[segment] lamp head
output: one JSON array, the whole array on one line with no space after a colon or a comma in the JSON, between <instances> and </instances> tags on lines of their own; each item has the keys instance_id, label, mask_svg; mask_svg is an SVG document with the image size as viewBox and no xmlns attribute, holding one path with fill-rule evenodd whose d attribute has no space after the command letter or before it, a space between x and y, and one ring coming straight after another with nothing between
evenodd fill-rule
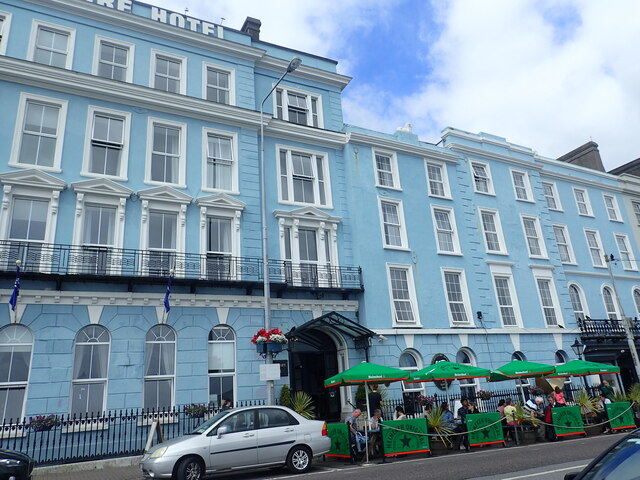
<instances>
[{"instance_id":1,"label":"lamp head","mask_svg":"<svg viewBox=\"0 0 640 480\"><path fill-rule=\"evenodd\" d=\"M301 65L302 61L299 57L293 57L289 63L287 67L287 73L291 73L295 70Z\"/></svg>"}]
</instances>

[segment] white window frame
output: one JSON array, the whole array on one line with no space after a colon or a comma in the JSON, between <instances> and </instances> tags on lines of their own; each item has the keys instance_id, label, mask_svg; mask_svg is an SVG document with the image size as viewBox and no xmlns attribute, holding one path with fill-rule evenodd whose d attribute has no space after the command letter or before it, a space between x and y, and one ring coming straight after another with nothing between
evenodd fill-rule
<instances>
[{"instance_id":1,"label":"white window frame","mask_svg":"<svg viewBox=\"0 0 640 480\"><path fill-rule=\"evenodd\" d=\"M451 255L462 255L458 234L454 208L436 205L431 205L432 223L434 228L434 232L438 254ZM440 230L436 218L436 211L446 212L448 216L449 222L451 225L451 232L444 232L446 233L450 233L452 237L453 249L452 251L442 249L439 239Z\"/></svg>"},{"instance_id":2,"label":"white window frame","mask_svg":"<svg viewBox=\"0 0 640 480\"><path fill-rule=\"evenodd\" d=\"M545 327L564 327L564 322L555 284L551 268L536 267L532 267L532 271L541 308L542 318L545 324ZM542 296L540 289L539 281L543 281L548 282L551 305L545 305ZM556 321L556 325L548 325L544 309L553 309Z\"/></svg>"},{"instance_id":3,"label":"white window frame","mask_svg":"<svg viewBox=\"0 0 640 480\"><path fill-rule=\"evenodd\" d=\"M412 348L408 348L403 350L398 357L398 369L410 372L416 372L423 368L423 361L420 355L420 353ZM402 380L401 385L403 392L414 392L418 394L424 394L425 390L425 386L423 382L416 382L408 383ZM417 366L401 366L400 361L404 355L411 357L415 362Z\"/></svg>"},{"instance_id":4,"label":"white window frame","mask_svg":"<svg viewBox=\"0 0 640 480\"><path fill-rule=\"evenodd\" d=\"M577 321L579 315L581 315L581 319L584 320L590 316L588 305L584 292L581 286L575 282L571 282L568 286L568 291L574 317ZM572 299L571 290L572 286L576 290L582 309L583 310L578 311L574 309L574 303Z\"/></svg>"},{"instance_id":5,"label":"white window frame","mask_svg":"<svg viewBox=\"0 0 640 480\"><path fill-rule=\"evenodd\" d=\"M201 197L196 200L196 204L200 210L200 254L202 258L206 258L210 252L207 249L208 232L207 231L209 217L228 219L231 223L231 243L229 279L239 279L241 272L236 270L236 265L233 259L241 256L241 221L242 213L246 205L242 202L225 194L219 193L205 197ZM209 275L207 262L201 262L201 277L206 279Z\"/></svg>"},{"instance_id":6,"label":"white window frame","mask_svg":"<svg viewBox=\"0 0 640 480\"><path fill-rule=\"evenodd\" d=\"M469 379L459 379L459 384L461 395L466 396L470 398L475 396L476 392L480 385L479 378L471 378ZM464 346L460 348L456 354L456 362L462 364L467 364L472 366L477 367L477 358L475 354L469 347ZM465 362L461 362L459 358L460 354L466 355L470 361L469 363Z\"/></svg>"},{"instance_id":7,"label":"white window frame","mask_svg":"<svg viewBox=\"0 0 640 480\"><path fill-rule=\"evenodd\" d=\"M623 266L623 270L633 271L637 271L637 261L635 260L633 252L630 245L629 238L626 234L620 233L614 233L614 238L619 255L619 258ZM626 249L622 249L620 244L621 240L624 245Z\"/></svg>"},{"instance_id":8,"label":"white window frame","mask_svg":"<svg viewBox=\"0 0 640 480\"><path fill-rule=\"evenodd\" d=\"M444 294L444 299L446 303L449 317L450 326L473 326L473 316L465 273L464 269L441 267L441 277ZM451 302L449 297L449 293L446 282L446 274L453 274L458 275L461 289L462 301L457 301L454 303L461 303L464 308L465 314L467 318L467 322L458 322L454 321L454 317L451 308Z\"/></svg>"},{"instance_id":9,"label":"white window frame","mask_svg":"<svg viewBox=\"0 0 640 480\"><path fill-rule=\"evenodd\" d=\"M529 175L526 171L510 169L515 198L516 200L531 203L535 203L531 186L531 183ZM522 186L516 185L516 175L522 175L523 184ZM521 198L518 193L519 192L518 188L523 188L525 197Z\"/></svg>"},{"instance_id":10,"label":"white window frame","mask_svg":"<svg viewBox=\"0 0 640 480\"><path fill-rule=\"evenodd\" d=\"M11 154L8 165L21 168L32 168L48 172L61 173L61 161L65 132L67 113L68 101L49 97L22 92L19 101L19 107L15 125L13 141ZM27 106L30 101L47 104L59 108L58 123L56 135L56 144L53 162L53 166L46 166L24 163L19 163L21 145Z\"/></svg>"},{"instance_id":11,"label":"white window frame","mask_svg":"<svg viewBox=\"0 0 640 480\"><path fill-rule=\"evenodd\" d=\"M448 177L447 166L444 162L441 162L433 160L425 160L425 173L427 182L427 186L428 194L431 197L447 199L452 199L451 194L449 181ZM429 175L429 167L435 167L440 169L440 174L442 178L442 184L444 195L439 195L433 192L431 188L431 182L432 180Z\"/></svg>"},{"instance_id":12,"label":"white window frame","mask_svg":"<svg viewBox=\"0 0 640 480\"><path fill-rule=\"evenodd\" d=\"M236 76L235 69L207 62L203 62L202 69L202 98L206 100L207 98L207 76L208 68L229 74L229 101L226 105L236 106L236 82L235 78ZM224 102L219 104L224 105ZM218 101L213 103L219 103Z\"/></svg>"},{"instance_id":13,"label":"white window frame","mask_svg":"<svg viewBox=\"0 0 640 480\"><path fill-rule=\"evenodd\" d=\"M508 255L504 236L501 224L499 211L498 210L479 207L478 212L478 216L481 230L483 233L483 239L486 253L489 253L499 255ZM500 250L490 250L488 245L484 223L482 217L483 213L491 214L493 217L496 228L496 234L498 238L498 242L500 243Z\"/></svg>"},{"instance_id":14,"label":"white window frame","mask_svg":"<svg viewBox=\"0 0 640 480\"><path fill-rule=\"evenodd\" d=\"M470 169L471 177L475 193L494 196L495 194L491 171L489 163L474 160L470 162ZM487 184L487 191L478 190L476 182L476 176L474 166L476 166L484 168Z\"/></svg>"},{"instance_id":15,"label":"white window frame","mask_svg":"<svg viewBox=\"0 0 640 480\"><path fill-rule=\"evenodd\" d=\"M162 406L155 405L155 408L157 410L174 406L175 404L176 381L177 359L177 346L178 338L176 330L171 326L164 324L155 324L146 332L145 336L144 349L145 361L143 365L144 372L143 379L143 389L142 402L143 406L147 387L146 385L147 381L154 381L171 380L171 396L170 405ZM154 344L173 344L173 374L157 375L147 375L146 366L146 361L147 347ZM171 343L171 341L148 340L147 337L152 329L159 326L170 329L173 333L174 339ZM145 408L154 408L154 407L142 407Z\"/></svg>"},{"instance_id":16,"label":"white window frame","mask_svg":"<svg viewBox=\"0 0 640 480\"><path fill-rule=\"evenodd\" d=\"M503 262L491 262L489 266L491 274L492 287L495 297L498 314L503 328L520 328L523 326L523 322L518 299L518 294L513 277L512 268L512 264ZM511 304L504 307L510 307L513 311L516 324L514 325L505 325L503 316L501 310L501 306L495 280L496 277L506 278Z\"/></svg>"},{"instance_id":17,"label":"white window frame","mask_svg":"<svg viewBox=\"0 0 640 480\"><path fill-rule=\"evenodd\" d=\"M75 45L76 29L69 27L33 19L28 48L27 57L30 61L36 61L34 60L36 49L36 43L38 30L42 27L58 31L63 33L68 34L68 46L65 61L64 69L71 69L73 64L73 60Z\"/></svg>"},{"instance_id":18,"label":"white window frame","mask_svg":"<svg viewBox=\"0 0 640 480\"><path fill-rule=\"evenodd\" d=\"M231 377L233 382L233 399L225 399L233 402L237 401L238 375L239 375L238 368L237 354L238 346L238 335L235 329L226 324L216 324L208 331L207 350L207 388L209 403L213 403L211 400L210 379L214 378ZM234 356L233 361L234 367L233 372L218 372L210 373L208 369L210 352L212 347L212 345L223 343L228 344L233 343ZM211 340L213 330L217 327L223 327L229 329L233 335L233 340L221 339L217 339ZM220 408L222 398L219 398L216 407Z\"/></svg>"},{"instance_id":19,"label":"white window frame","mask_svg":"<svg viewBox=\"0 0 640 480\"><path fill-rule=\"evenodd\" d=\"M297 148L281 144L277 144L275 149L278 184L278 199L279 203L290 205L305 206L313 206L325 209L333 209L331 189L331 179L328 156L326 152L317 151L301 148ZM293 173L292 153L299 153L305 155L309 155L313 158L312 162L314 195L314 203L299 202L294 200ZM288 200L284 200L282 189L282 173L280 155L281 150L286 152L287 174ZM318 156L321 158L324 178L325 204L320 204L320 188L316 161Z\"/></svg>"},{"instance_id":20,"label":"white window frame","mask_svg":"<svg viewBox=\"0 0 640 480\"><path fill-rule=\"evenodd\" d=\"M411 265L390 263L386 263L387 278L393 328L404 327L420 328L421 326L420 318L418 309L416 293L413 273ZM395 269L404 270L406 273L409 297L408 301L411 307L414 319L414 322L398 322L397 319L390 274L391 269Z\"/></svg>"},{"instance_id":21,"label":"white window frame","mask_svg":"<svg viewBox=\"0 0 640 480\"><path fill-rule=\"evenodd\" d=\"M605 312L607 318L612 319L621 319L621 315L619 309L618 302L616 301L614 289L608 284L604 284L601 288L601 295ZM608 291L611 297L611 306L613 306L613 310L611 310L607 307L607 303L605 300L605 289ZM612 313L616 317L614 318L612 317Z\"/></svg>"},{"instance_id":22,"label":"white window frame","mask_svg":"<svg viewBox=\"0 0 640 480\"><path fill-rule=\"evenodd\" d=\"M4 388L9 390L14 389L20 389L24 388L23 402L19 407L21 412L19 416L11 419L15 420L12 425L20 424L24 416L28 397L31 374L33 367L34 339L33 331L29 328L21 324L10 323L0 328L0 332L3 334L0 338L1 345L4 346L14 347L18 346L22 347L29 346L29 361L26 380L12 380L9 378L7 382L2 382L0 385ZM8 329L16 330L16 327L21 330L30 335L29 341L3 342L4 331ZM9 417L2 418L6 423L6 425L10 425L8 421ZM18 340L14 336L12 339ZM11 367L8 372L11 373ZM6 408L2 410L6 412Z\"/></svg>"},{"instance_id":23,"label":"white window frame","mask_svg":"<svg viewBox=\"0 0 640 480\"><path fill-rule=\"evenodd\" d=\"M300 266L303 262L301 260L298 238L300 229L314 230L316 234L316 239L318 274L318 286L325 286L334 287L340 285L340 279L337 275L333 275L339 266L339 257L337 229L342 219L330 216L312 207L289 211L276 211L275 215L278 220L280 244L280 258L292 264L291 280L287 278L288 273L285 268L284 281L292 281L294 285L304 285L306 280L302 278L303 272ZM287 242L289 241L290 259L287 254Z\"/></svg>"},{"instance_id":24,"label":"white window frame","mask_svg":"<svg viewBox=\"0 0 640 480\"><path fill-rule=\"evenodd\" d=\"M632 205L632 209L636 219L636 223L640 226L640 201L633 201L632 199L631 203Z\"/></svg>"},{"instance_id":25,"label":"white window frame","mask_svg":"<svg viewBox=\"0 0 640 480\"><path fill-rule=\"evenodd\" d=\"M323 113L323 103L321 94L309 92L288 86L280 85L272 95L273 107L273 114L274 118L278 118L284 121L292 123L296 125L303 125L295 122L290 122L288 108L288 93L306 97L307 107L307 126L315 128L324 128ZM311 102L315 98L318 111L317 114L317 118L318 126L314 127ZM279 92L282 99L282 116L279 116L278 111L277 98Z\"/></svg>"},{"instance_id":26,"label":"white window frame","mask_svg":"<svg viewBox=\"0 0 640 480\"><path fill-rule=\"evenodd\" d=\"M576 187L572 187L577 210L579 215L582 216L594 217L593 212L590 201L589 195L586 189ZM581 212L580 205L584 205L586 212ZM578 197L579 194L582 194L584 201L580 201Z\"/></svg>"},{"instance_id":27,"label":"white window frame","mask_svg":"<svg viewBox=\"0 0 640 480\"><path fill-rule=\"evenodd\" d=\"M66 187L66 183L53 177L35 170L24 170L0 175L0 180L3 184L3 203L7 208L0 209L0 239L9 240L13 209L13 204L16 197L48 202L47 223L43 242L33 242L53 245L56 232L59 204L60 191ZM43 255L39 266L41 273L48 273L51 267L49 259L50 255ZM40 176L41 180L35 180L32 176Z\"/></svg>"},{"instance_id":28,"label":"white window frame","mask_svg":"<svg viewBox=\"0 0 640 480\"><path fill-rule=\"evenodd\" d=\"M95 342L97 343L80 342L81 344L92 345L100 345L104 343L108 344L106 363L106 377L76 379L74 374L76 366L75 361L76 350L79 343L78 340L78 336L83 329L94 325L86 325L78 330L74 338L73 349L74 360L73 363L72 377L69 406L69 411L72 416L73 414L72 408L73 404L73 393L74 385L79 384L104 384L103 404L100 412L93 412L95 416L96 414L99 415L106 410L107 400L108 396L110 364L111 359L112 339L112 334L110 330L103 325L95 325L104 329L108 336L108 342ZM87 417L92 412L86 412ZM79 413L84 417L85 416L83 412Z\"/></svg>"},{"instance_id":29,"label":"white window frame","mask_svg":"<svg viewBox=\"0 0 640 480\"><path fill-rule=\"evenodd\" d=\"M636 311L636 317L640 317L640 287L635 285L632 289L632 298L633 298Z\"/></svg>"},{"instance_id":30,"label":"white window frame","mask_svg":"<svg viewBox=\"0 0 640 480\"><path fill-rule=\"evenodd\" d=\"M546 180L541 182L543 191L543 196L545 197L545 201L549 210L556 211L563 211L562 205L560 199L560 197L558 193L557 186L555 182L547 181ZM555 208L550 208L548 197L552 198L555 203ZM551 195L547 195L544 189L545 185L546 186L550 187L551 191Z\"/></svg>"},{"instance_id":31,"label":"white window frame","mask_svg":"<svg viewBox=\"0 0 640 480\"><path fill-rule=\"evenodd\" d=\"M202 184L201 189L205 192L224 192L232 194L240 194L239 187L238 172L239 168L238 133L234 132L203 127L202 132ZM209 135L231 139L231 152L232 156L231 175L231 188L228 190L209 187L207 184L208 142Z\"/></svg>"},{"instance_id":32,"label":"white window frame","mask_svg":"<svg viewBox=\"0 0 640 480\"><path fill-rule=\"evenodd\" d=\"M178 188L187 188L186 183L186 161L187 139L187 127L186 123L176 122L156 117L149 117L147 129L147 138L145 172L145 178L144 183L151 185L169 185ZM180 131L180 154L178 158L179 162L178 173L178 183L172 183L155 181L151 179L151 169L153 149L154 129L155 125L179 129Z\"/></svg>"},{"instance_id":33,"label":"white window frame","mask_svg":"<svg viewBox=\"0 0 640 480\"><path fill-rule=\"evenodd\" d=\"M617 199L614 195L606 194L603 193L603 201L605 208L607 212L608 219L613 222L623 223L623 222ZM611 205L606 204L610 199Z\"/></svg>"},{"instance_id":34,"label":"white window frame","mask_svg":"<svg viewBox=\"0 0 640 480\"><path fill-rule=\"evenodd\" d=\"M127 175L128 171L131 117L131 112L108 109L90 105L88 108L86 127L84 153L84 158L80 174L83 176L97 178L109 178L115 180L128 181ZM91 147L93 136L93 128L95 115L103 114L110 117L118 117L124 121L123 128L123 144L120 156L120 170L118 175L112 175L96 173L90 171Z\"/></svg>"},{"instance_id":35,"label":"white window frame","mask_svg":"<svg viewBox=\"0 0 640 480\"><path fill-rule=\"evenodd\" d=\"M539 218L540 217L528 215L521 215L521 223L525 240L530 258L537 258L544 259L548 258L546 246L542 232L541 226ZM533 221L536 237L529 237L525 224L526 220L531 220ZM529 238L537 240L540 251L540 253L538 254L532 252L531 247L529 243Z\"/></svg>"},{"instance_id":36,"label":"white window frame","mask_svg":"<svg viewBox=\"0 0 640 480\"><path fill-rule=\"evenodd\" d=\"M110 44L127 50L127 63L125 67L125 82L129 83L133 83L133 75L135 52L135 44L118 40L100 35L95 35L94 50L92 73L93 75L98 76L100 61L100 54L102 43ZM103 79L108 77L99 77Z\"/></svg>"},{"instance_id":37,"label":"white window frame","mask_svg":"<svg viewBox=\"0 0 640 480\"><path fill-rule=\"evenodd\" d=\"M387 197L382 197L378 196L378 206L383 248L397 250L408 250L408 241L406 229L406 225L403 208L403 202L400 200L394 199ZM400 224L398 225L400 232L400 237L401 245L391 245L386 243L385 226L385 221L382 207L383 203L392 204L396 206Z\"/></svg>"},{"instance_id":38,"label":"white window frame","mask_svg":"<svg viewBox=\"0 0 640 480\"><path fill-rule=\"evenodd\" d=\"M0 11L0 17L3 21L0 27L0 55L4 55L6 52L8 39L9 37L11 23L12 13L5 11Z\"/></svg>"},{"instance_id":39,"label":"white window frame","mask_svg":"<svg viewBox=\"0 0 640 480\"><path fill-rule=\"evenodd\" d=\"M584 231L586 244L589 251L592 262L593 267L598 268L607 268L604 261L604 250L600 235L598 230L585 228ZM597 265L594 261L593 251L596 247L598 251L598 257L600 261ZM589 234L593 234L593 238L595 239L597 244L595 247L591 247L589 240Z\"/></svg>"},{"instance_id":40,"label":"white window frame","mask_svg":"<svg viewBox=\"0 0 640 480\"><path fill-rule=\"evenodd\" d=\"M576 257L573 249L572 244L570 237L569 230L566 225L560 224L553 224L552 228L554 232L554 236L558 247L558 252L560 259L563 264L576 265ZM563 244L566 248L569 260L567 261L562 260L562 256L560 252L560 242L558 242L558 237L556 233L556 229L561 230L565 238L566 243Z\"/></svg>"},{"instance_id":41,"label":"white window frame","mask_svg":"<svg viewBox=\"0 0 640 480\"><path fill-rule=\"evenodd\" d=\"M181 259L185 252L186 240L186 219L187 207L191 202L191 198L174 190L170 187L158 187L139 192L141 205L140 249L145 252L149 252L149 222L150 212L171 213L177 215L176 236L176 242L175 249L170 252L165 250L168 253L174 253L176 266L184 264ZM149 270L148 264L145 257L140 266L143 274L147 274ZM181 269L176 267L174 272L174 276L179 277L185 275ZM174 191L177 194L171 195Z\"/></svg>"},{"instance_id":42,"label":"white window frame","mask_svg":"<svg viewBox=\"0 0 640 480\"><path fill-rule=\"evenodd\" d=\"M171 93L176 94L186 95L187 79L187 57L155 49L151 49L150 71L149 72L150 76L149 83L150 87L156 89L155 82L157 58L160 57L164 57L170 60L176 61L180 63L180 79L178 92L173 92L157 89L163 92L171 94Z\"/></svg>"},{"instance_id":43,"label":"white window frame","mask_svg":"<svg viewBox=\"0 0 640 480\"><path fill-rule=\"evenodd\" d=\"M373 168L375 176L375 181L376 187L395 190L401 190L397 158L397 153L382 150L372 149ZM381 170L378 169L377 158L378 155L389 158L389 162L391 171L386 173L390 174L392 183L391 185L383 185L380 181L380 176Z\"/></svg>"}]
</instances>

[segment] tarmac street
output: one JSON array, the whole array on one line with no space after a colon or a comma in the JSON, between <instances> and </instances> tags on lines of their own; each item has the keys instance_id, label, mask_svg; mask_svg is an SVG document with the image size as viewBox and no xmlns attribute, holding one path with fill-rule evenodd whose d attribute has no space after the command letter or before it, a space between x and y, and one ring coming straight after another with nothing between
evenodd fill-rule
<instances>
[{"instance_id":1,"label":"tarmac street","mask_svg":"<svg viewBox=\"0 0 640 480\"><path fill-rule=\"evenodd\" d=\"M552 443L544 442L514 447L494 446L474 449L467 453L463 451L441 456L418 455L394 458L383 465L379 459L366 464L351 465L348 461L338 460L317 461L309 473L302 475L294 475L282 468L276 468L245 472L215 474L210 479L256 480L261 479L276 480L298 478L321 480L326 479L348 479L352 475L365 476L367 480L387 480L392 477L410 480L559 480L563 479L565 474L580 470L602 451L620 438L621 434L574 438ZM101 461L100 469L73 471L56 471L56 467L36 468L34 480L144 480L135 459L131 459L128 466L111 467L109 460ZM76 468L89 465L76 464Z\"/></svg>"}]
</instances>

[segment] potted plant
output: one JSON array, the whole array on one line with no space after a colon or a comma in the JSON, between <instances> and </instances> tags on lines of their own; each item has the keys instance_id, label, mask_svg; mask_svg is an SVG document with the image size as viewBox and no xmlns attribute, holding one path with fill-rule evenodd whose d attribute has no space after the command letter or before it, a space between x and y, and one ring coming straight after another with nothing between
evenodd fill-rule
<instances>
[{"instance_id":1,"label":"potted plant","mask_svg":"<svg viewBox=\"0 0 640 480\"><path fill-rule=\"evenodd\" d=\"M56 415L51 415L43 416L39 415L34 418L30 416L29 421L28 428L30 428L35 432L43 431L47 431L51 430L55 426L60 425L60 421Z\"/></svg>"},{"instance_id":2,"label":"potted plant","mask_svg":"<svg viewBox=\"0 0 640 480\"><path fill-rule=\"evenodd\" d=\"M420 405L423 409L423 411L427 412L429 406L431 406L435 404L435 397L433 396L427 396L420 394L415 397L415 402Z\"/></svg>"},{"instance_id":3,"label":"potted plant","mask_svg":"<svg viewBox=\"0 0 640 480\"><path fill-rule=\"evenodd\" d=\"M584 389L579 389L574 396L574 403L580 407L580 411L584 419L584 424L590 423L590 421L596 417L596 413L598 409L598 400L594 397L590 396Z\"/></svg>"},{"instance_id":4,"label":"potted plant","mask_svg":"<svg viewBox=\"0 0 640 480\"><path fill-rule=\"evenodd\" d=\"M640 384L635 382L628 390L627 395L627 399L632 402L634 414L635 421L637 426L640 426Z\"/></svg>"},{"instance_id":5,"label":"potted plant","mask_svg":"<svg viewBox=\"0 0 640 480\"><path fill-rule=\"evenodd\" d=\"M442 453L446 453L447 449L452 445L452 439L451 434L454 433L452 424L445 423L444 411L439 407L435 407L426 413L426 419L428 431L436 434L436 436L430 438L430 447L432 451L438 450Z\"/></svg>"},{"instance_id":6,"label":"potted plant","mask_svg":"<svg viewBox=\"0 0 640 480\"><path fill-rule=\"evenodd\" d=\"M315 418L315 407L313 404L313 400L311 396L305 392L301 391L296 391L291 398L291 408L299 414L305 418L310 419Z\"/></svg>"},{"instance_id":7,"label":"potted plant","mask_svg":"<svg viewBox=\"0 0 640 480\"><path fill-rule=\"evenodd\" d=\"M478 390L477 393L477 397L481 399L482 400L489 400L492 396L492 392L490 391L482 390Z\"/></svg>"},{"instance_id":8,"label":"potted plant","mask_svg":"<svg viewBox=\"0 0 640 480\"><path fill-rule=\"evenodd\" d=\"M197 404L193 403L184 407L184 412L186 416L193 418L203 418L205 414L208 410L207 406L203 404Z\"/></svg>"}]
</instances>

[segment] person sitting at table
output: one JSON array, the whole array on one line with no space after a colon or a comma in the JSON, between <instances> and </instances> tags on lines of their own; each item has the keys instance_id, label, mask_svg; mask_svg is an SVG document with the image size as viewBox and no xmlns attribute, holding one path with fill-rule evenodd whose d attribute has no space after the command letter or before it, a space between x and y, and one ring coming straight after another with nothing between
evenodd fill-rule
<instances>
[{"instance_id":1,"label":"person sitting at table","mask_svg":"<svg viewBox=\"0 0 640 480\"><path fill-rule=\"evenodd\" d=\"M398 405L395 409L393 416L393 420L401 420L406 419L406 415L402 406Z\"/></svg>"},{"instance_id":2,"label":"person sitting at table","mask_svg":"<svg viewBox=\"0 0 640 480\"><path fill-rule=\"evenodd\" d=\"M505 398L505 405L504 409L503 409L506 421L508 426L515 426L517 423L516 413L517 411L516 407L514 406L511 398Z\"/></svg>"},{"instance_id":3,"label":"person sitting at table","mask_svg":"<svg viewBox=\"0 0 640 480\"><path fill-rule=\"evenodd\" d=\"M382 412L380 409L376 409L374 412L372 417L369 422L369 451L372 456L376 456L380 448L379 444L381 436Z\"/></svg>"}]
</instances>

